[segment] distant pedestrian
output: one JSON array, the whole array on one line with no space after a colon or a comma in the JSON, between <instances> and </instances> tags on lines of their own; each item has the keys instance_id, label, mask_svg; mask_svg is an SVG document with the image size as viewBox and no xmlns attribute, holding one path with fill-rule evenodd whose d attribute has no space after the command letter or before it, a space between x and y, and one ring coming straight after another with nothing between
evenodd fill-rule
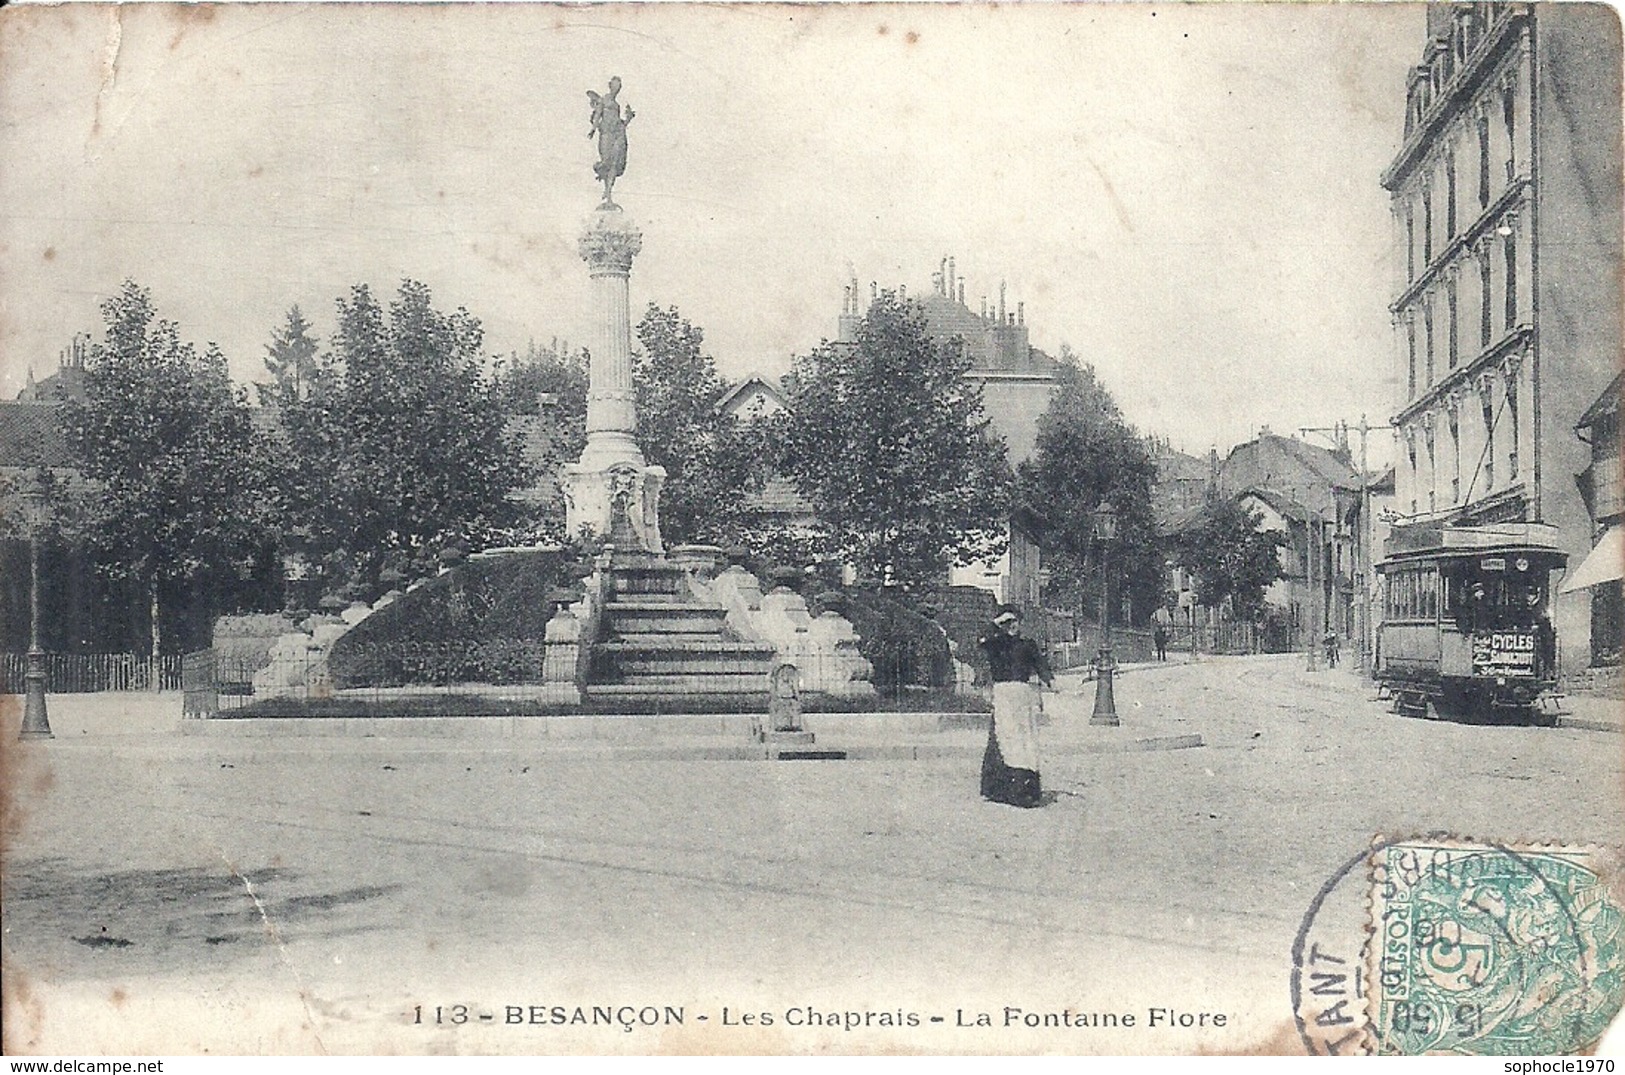
<instances>
[{"instance_id":1,"label":"distant pedestrian","mask_svg":"<svg viewBox=\"0 0 1625 1075\"><path fill-rule=\"evenodd\" d=\"M1157 661L1165 661L1170 628L1172 624L1172 617L1166 606L1159 606L1154 612L1152 617L1153 625L1153 638Z\"/></svg>"},{"instance_id":2,"label":"distant pedestrian","mask_svg":"<svg viewBox=\"0 0 1625 1075\"><path fill-rule=\"evenodd\" d=\"M993 712L981 775L981 796L991 801L1022 807L1035 807L1042 804L1037 725L1040 702L1032 680L1037 679L1047 686L1053 683L1051 668L1036 642L1019 633L1021 614L1014 606L1004 605L978 641L988 659L993 679Z\"/></svg>"},{"instance_id":3,"label":"distant pedestrian","mask_svg":"<svg viewBox=\"0 0 1625 1075\"><path fill-rule=\"evenodd\" d=\"M1328 667L1337 667L1339 658L1339 638L1335 630L1328 630L1324 636L1324 645L1325 659Z\"/></svg>"}]
</instances>

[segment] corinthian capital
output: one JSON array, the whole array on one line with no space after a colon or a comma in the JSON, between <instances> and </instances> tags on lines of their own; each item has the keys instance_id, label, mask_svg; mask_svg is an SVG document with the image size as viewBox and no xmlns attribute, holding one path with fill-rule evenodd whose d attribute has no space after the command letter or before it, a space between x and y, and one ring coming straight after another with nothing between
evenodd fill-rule
<instances>
[{"instance_id":1,"label":"corinthian capital","mask_svg":"<svg viewBox=\"0 0 1625 1075\"><path fill-rule=\"evenodd\" d=\"M641 232L625 213L617 208L594 211L578 241L579 254L588 264L592 272L629 273L634 257L641 251L642 239Z\"/></svg>"}]
</instances>

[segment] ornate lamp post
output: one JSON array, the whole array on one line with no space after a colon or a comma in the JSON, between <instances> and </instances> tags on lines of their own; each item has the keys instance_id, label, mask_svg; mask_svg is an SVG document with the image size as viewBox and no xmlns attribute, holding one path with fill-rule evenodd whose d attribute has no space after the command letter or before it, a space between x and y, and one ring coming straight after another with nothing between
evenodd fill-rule
<instances>
[{"instance_id":1,"label":"ornate lamp post","mask_svg":"<svg viewBox=\"0 0 1625 1075\"><path fill-rule=\"evenodd\" d=\"M1112 654L1110 628L1111 624L1110 579L1108 568L1109 545L1117 538L1117 512L1109 501L1102 501L1094 511L1094 531L1101 548L1102 593L1101 602L1101 639L1096 665L1096 693L1094 710L1090 720L1091 725L1118 726L1120 722L1116 712L1113 687L1113 674L1115 666Z\"/></svg>"},{"instance_id":2,"label":"ornate lamp post","mask_svg":"<svg viewBox=\"0 0 1625 1075\"><path fill-rule=\"evenodd\" d=\"M48 509L47 496L42 479L36 474L21 492L29 537L30 557L30 640L25 677L25 710L19 738L25 740L54 738L47 719L45 654L40 644L39 573L39 544Z\"/></svg>"}]
</instances>

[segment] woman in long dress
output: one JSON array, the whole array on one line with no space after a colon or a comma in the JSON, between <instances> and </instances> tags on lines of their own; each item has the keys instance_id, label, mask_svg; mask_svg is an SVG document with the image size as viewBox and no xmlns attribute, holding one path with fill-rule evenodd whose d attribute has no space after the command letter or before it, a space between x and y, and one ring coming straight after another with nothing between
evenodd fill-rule
<instances>
[{"instance_id":1,"label":"woman in long dress","mask_svg":"<svg viewBox=\"0 0 1625 1075\"><path fill-rule=\"evenodd\" d=\"M978 643L988 657L993 682L993 712L981 775L981 796L991 801L1022 807L1035 807L1042 804L1037 726L1040 709L1036 679L1048 687L1053 681L1052 671L1037 643L1019 633L1021 614L1014 606L1003 605Z\"/></svg>"}]
</instances>

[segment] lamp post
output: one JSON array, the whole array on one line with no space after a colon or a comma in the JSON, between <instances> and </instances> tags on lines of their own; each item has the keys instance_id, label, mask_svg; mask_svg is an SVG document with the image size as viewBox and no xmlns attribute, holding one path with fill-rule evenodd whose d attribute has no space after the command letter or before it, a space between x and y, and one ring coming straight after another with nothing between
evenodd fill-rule
<instances>
[{"instance_id":1,"label":"lamp post","mask_svg":"<svg viewBox=\"0 0 1625 1075\"><path fill-rule=\"evenodd\" d=\"M39 545L47 508L47 497L42 478L37 473L21 492L28 529L30 552L30 640L25 677L25 710L19 738L25 740L54 738L47 719L45 654L40 644L39 573Z\"/></svg>"},{"instance_id":2,"label":"lamp post","mask_svg":"<svg viewBox=\"0 0 1625 1075\"><path fill-rule=\"evenodd\" d=\"M1096 693L1094 710L1090 720L1091 725L1118 726L1120 722L1115 707L1113 684L1114 661L1112 657L1110 627L1111 623L1110 578L1108 567L1109 548L1117 535L1117 513L1109 501L1102 501L1094 511L1094 531L1101 548L1101 569L1102 581L1100 645L1096 663Z\"/></svg>"}]
</instances>

